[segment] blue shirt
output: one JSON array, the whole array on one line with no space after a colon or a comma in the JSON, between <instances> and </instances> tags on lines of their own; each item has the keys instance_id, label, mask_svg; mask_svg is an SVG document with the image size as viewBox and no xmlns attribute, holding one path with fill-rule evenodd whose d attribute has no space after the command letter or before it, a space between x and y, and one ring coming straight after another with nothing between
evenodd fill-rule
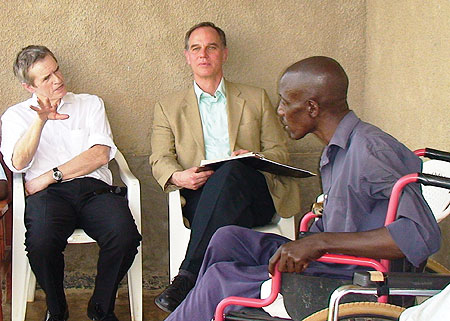
<instances>
[{"instance_id":1,"label":"blue shirt","mask_svg":"<svg viewBox=\"0 0 450 321\"><path fill-rule=\"evenodd\" d=\"M331 140L322 153L320 164L323 191L325 199L324 204L323 217L314 224L311 231L339 232L350 232L365 231L379 228L383 226L387 210L389 198L394 184L398 179L407 174L421 171L421 160L402 144L376 127L360 120L353 112L349 112L341 121ZM409 184L405 189L400 201L397 215L398 219L387 227L393 239L409 261L416 266L425 261L427 257L438 250L440 246L440 231L436 221L429 207L421 195L420 184Z\"/></svg>"},{"instance_id":2,"label":"blue shirt","mask_svg":"<svg viewBox=\"0 0 450 321\"><path fill-rule=\"evenodd\" d=\"M194 82L194 90L197 98L202 124L205 148L205 153L206 159L214 159L223 158L231 155L229 139L228 125L227 104L226 94L223 77L213 96L205 92Z\"/></svg>"}]
</instances>

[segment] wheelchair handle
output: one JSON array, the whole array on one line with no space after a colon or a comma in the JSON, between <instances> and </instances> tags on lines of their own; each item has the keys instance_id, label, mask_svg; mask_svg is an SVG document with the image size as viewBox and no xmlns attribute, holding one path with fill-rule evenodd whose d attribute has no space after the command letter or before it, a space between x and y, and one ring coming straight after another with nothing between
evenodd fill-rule
<instances>
[{"instance_id":1,"label":"wheelchair handle","mask_svg":"<svg viewBox=\"0 0 450 321\"><path fill-rule=\"evenodd\" d=\"M427 185L439 187L447 189L450 189L450 178L433 175L431 174L419 173L418 175L417 182L418 182L424 185Z\"/></svg>"},{"instance_id":2,"label":"wheelchair handle","mask_svg":"<svg viewBox=\"0 0 450 321\"><path fill-rule=\"evenodd\" d=\"M450 153L445 151L438 150L430 148L427 148L423 149L419 149L413 152L418 156L421 156L426 157L432 159L440 160L450 162Z\"/></svg>"}]
</instances>

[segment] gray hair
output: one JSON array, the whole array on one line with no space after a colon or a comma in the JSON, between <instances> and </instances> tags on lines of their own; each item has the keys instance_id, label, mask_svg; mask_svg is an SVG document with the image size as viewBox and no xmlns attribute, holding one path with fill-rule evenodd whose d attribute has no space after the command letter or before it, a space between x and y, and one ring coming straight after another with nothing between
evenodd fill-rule
<instances>
[{"instance_id":1,"label":"gray hair","mask_svg":"<svg viewBox=\"0 0 450 321\"><path fill-rule=\"evenodd\" d=\"M226 41L226 37L224 32L221 28L217 27L214 23L210 22L202 22L195 25L188 30L185 36L185 50L189 50L189 39L193 31L194 31L199 28L206 27L210 27L214 29L215 29L219 36L223 46L225 47L227 46Z\"/></svg>"},{"instance_id":2,"label":"gray hair","mask_svg":"<svg viewBox=\"0 0 450 321\"><path fill-rule=\"evenodd\" d=\"M13 68L14 75L18 78L21 83L25 83L27 84L34 85L34 79L31 78L28 72L30 67L35 63L40 60L44 59L49 54L53 59L57 60L53 53L45 46L34 45L30 45L22 49L18 54L14 63Z\"/></svg>"}]
</instances>

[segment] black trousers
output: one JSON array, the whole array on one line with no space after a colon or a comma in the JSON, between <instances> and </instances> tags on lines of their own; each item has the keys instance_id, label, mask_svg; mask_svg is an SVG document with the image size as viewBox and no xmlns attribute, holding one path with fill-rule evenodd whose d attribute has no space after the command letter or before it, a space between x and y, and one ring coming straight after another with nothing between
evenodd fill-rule
<instances>
[{"instance_id":1,"label":"black trousers","mask_svg":"<svg viewBox=\"0 0 450 321\"><path fill-rule=\"evenodd\" d=\"M129 209L127 199L123 196L109 192L103 193L110 185L93 178L80 178L58 184L52 184L44 190L27 197L25 213L26 238L25 243L30 264L38 282L46 294L47 307L52 314L63 313L66 303L63 285L64 271L64 257L63 252L67 244L67 238L71 235L75 228L82 228L100 247L94 291L92 297L93 302L99 303L104 311L114 311L115 297L119 283L126 273L134 260L141 238Z\"/></svg>"},{"instance_id":2,"label":"black trousers","mask_svg":"<svg viewBox=\"0 0 450 321\"><path fill-rule=\"evenodd\" d=\"M225 163L210 177L202 188L197 190L182 189L180 194L186 198L186 204L183 209L183 215L190 221L191 235L185 258L180 268L197 275L200 269L207 246L214 232L220 227L228 225L236 225L248 228L265 225L270 222L275 212L275 208L264 175L258 171L236 160Z\"/></svg>"}]
</instances>

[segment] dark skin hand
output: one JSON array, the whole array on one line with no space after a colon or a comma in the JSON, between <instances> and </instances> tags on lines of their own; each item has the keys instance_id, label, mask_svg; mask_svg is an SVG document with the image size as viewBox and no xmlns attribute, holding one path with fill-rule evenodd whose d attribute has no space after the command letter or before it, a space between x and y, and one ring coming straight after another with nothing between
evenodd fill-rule
<instances>
[{"instance_id":1,"label":"dark skin hand","mask_svg":"<svg viewBox=\"0 0 450 321\"><path fill-rule=\"evenodd\" d=\"M269 273L273 276L276 263L279 261L279 268L280 272L299 273L304 271L308 266L310 262L316 260L326 253L340 254L372 258L377 259L396 259L405 257L390 235L389 231L384 227L379 229L363 232L346 232L332 233L328 232L313 234L298 240L292 241L282 245L278 249L269 261Z\"/></svg>"}]
</instances>

